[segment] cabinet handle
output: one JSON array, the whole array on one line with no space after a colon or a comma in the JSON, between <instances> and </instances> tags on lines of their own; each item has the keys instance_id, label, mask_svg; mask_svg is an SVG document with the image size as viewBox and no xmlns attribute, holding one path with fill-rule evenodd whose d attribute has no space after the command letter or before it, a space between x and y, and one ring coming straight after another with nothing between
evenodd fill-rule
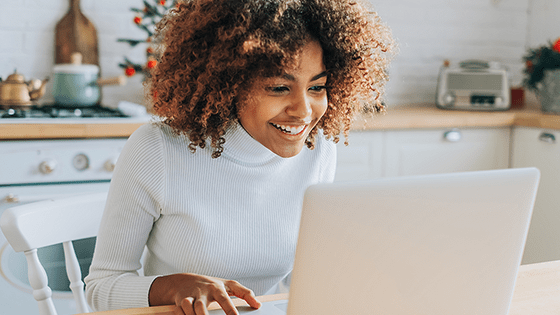
<instances>
[{"instance_id":1,"label":"cabinet handle","mask_svg":"<svg viewBox=\"0 0 560 315\"><path fill-rule=\"evenodd\" d=\"M556 140L554 134L544 132L540 134L539 139L539 140L550 144L554 144Z\"/></svg>"},{"instance_id":2,"label":"cabinet handle","mask_svg":"<svg viewBox=\"0 0 560 315\"><path fill-rule=\"evenodd\" d=\"M444 140L451 142L456 142L460 140L461 140L462 136L460 131L456 129L454 129L444 132L443 136Z\"/></svg>"}]
</instances>

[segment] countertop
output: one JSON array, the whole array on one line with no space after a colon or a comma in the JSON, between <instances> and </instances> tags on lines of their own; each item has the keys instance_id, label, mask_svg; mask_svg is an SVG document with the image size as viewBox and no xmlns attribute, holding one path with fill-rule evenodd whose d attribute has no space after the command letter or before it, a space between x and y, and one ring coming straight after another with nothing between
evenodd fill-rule
<instances>
[{"instance_id":1,"label":"countertop","mask_svg":"<svg viewBox=\"0 0 560 315\"><path fill-rule=\"evenodd\" d=\"M560 115L544 113L537 108L531 107L495 112L444 110L438 108L432 104L418 104L390 108L384 113L376 115L370 118L358 117L351 130L382 130L401 129L458 128L501 127L521 126L560 130ZM96 138L127 137L146 121L133 120L127 121L120 121L116 123L105 122L101 123L88 123L77 120L69 122L20 122L0 123L0 140L47 139Z\"/></svg>"},{"instance_id":2,"label":"countertop","mask_svg":"<svg viewBox=\"0 0 560 315\"><path fill-rule=\"evenodd\" d=\"M361 117L353 124L353 130L375 130L410 129L453 128L507 127L518 126L552 129L560 130L560 115L544 113L538 109L530 108L491 112L473 111L443 110L429 104L420 104L413 106L405 106L389 109L384 113L378 114L372 118L365 118Z\"/></svg>"},{"instance_id":3,"label":"countertop","mask_svg":"<svg viewBox=\"0 0 560 315\"><path fill-rule=\"evenodd\" d=\"M146 122L108 123L77 123L36 123L14 124L0 124L0 140L32 140L55 139L68 139L72 138L76 139L89 138L111 138L128 137L139 127Z\"/></svg>"}]
</instances>

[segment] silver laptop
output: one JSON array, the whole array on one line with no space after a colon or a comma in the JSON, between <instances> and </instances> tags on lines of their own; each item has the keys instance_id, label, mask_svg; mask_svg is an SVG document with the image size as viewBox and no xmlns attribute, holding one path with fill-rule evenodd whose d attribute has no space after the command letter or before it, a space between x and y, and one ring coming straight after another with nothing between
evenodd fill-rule
<instances>
[{"instance_id":1,"label":"silver laptop","mask_svg":"<svg viewBox=\"0 0 560 315\"><path fill-rule=\"evenodd\" d=\"M388 314L392 315L429 314L507 315L531 217L540 174L536 168L526 168L389 178L376 180L316 185L309 188L305 195L289 301L265 302L260 310L239 307L240 314L269 315L293 315ZM209 314L224 314L221 310Z\"/></svg>"}]
</instances>

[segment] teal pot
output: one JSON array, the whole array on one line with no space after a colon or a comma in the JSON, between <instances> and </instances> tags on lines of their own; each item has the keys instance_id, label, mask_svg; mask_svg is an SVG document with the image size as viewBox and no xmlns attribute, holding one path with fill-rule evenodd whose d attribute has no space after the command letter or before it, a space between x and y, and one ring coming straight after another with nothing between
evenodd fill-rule
<instances>
[{"instance_id":1,"label":"teal pot","mask_svg":"<svg viewBox=\"0 0 560 315\"><path fill-rule=\"evenodd\" d=\"M555 70L545 70L545 74L542 83L542 85L539 89L539 96L543 113L544 112L548 112L560 114L560 69Z\"/></svg>"},{"instance_id":2,"label":"teal pot","mask_svg":"<svg viewBox=\"0 0 560 315\"><path fill-rule=\"evenodd\" d=\"M96 105L100 103L100 86L107 85L124 85L126 82L126 77L122 76L100 79L99 76L99 66L88 64L75 63L73 64L59 64L54 66L53 94L56 104L69 107L87 107Z\"/></svg>"},{"instance_id":3,"label":"teal pot","mask_svg":"<svg viewBox=\"0 0 560 315\"><path fill-rule=\"evenodd\" d=\"M99 72L99 67L95 65L85 64L59 64L54 66L53 90L53 94L56 104L63 106L92 106L98 104L100 100L100 89L97 83Z\"/></svg>"}]
</instances>

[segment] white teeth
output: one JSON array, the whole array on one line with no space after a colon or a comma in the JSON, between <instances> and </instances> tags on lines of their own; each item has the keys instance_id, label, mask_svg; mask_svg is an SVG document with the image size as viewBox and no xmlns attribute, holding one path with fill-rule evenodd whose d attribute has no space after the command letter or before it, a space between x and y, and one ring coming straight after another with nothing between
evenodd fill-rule
<instances>
[{"instance_id":1,"label":"white teeth","mask_svg":"<svg viewBox=\"0 0 560 315\"><path fill-rule=\"evenodd\" d=\"M301 132L305 129L306 125L300 126L288 126L271 123L273 126L285 133L295 135L295 134L299 134Z\"/></svg>"}]
</instances>

